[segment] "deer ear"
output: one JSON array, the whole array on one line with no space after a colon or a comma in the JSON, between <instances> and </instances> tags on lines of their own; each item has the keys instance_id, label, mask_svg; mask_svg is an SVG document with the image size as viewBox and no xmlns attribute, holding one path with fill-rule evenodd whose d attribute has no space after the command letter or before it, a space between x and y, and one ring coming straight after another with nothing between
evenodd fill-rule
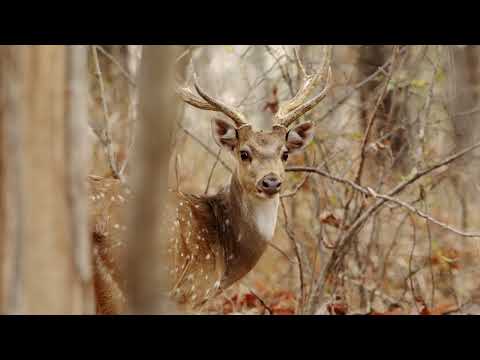
<instances>
[{"instance_id":1,"label":"deer ear","mask_svg":"<svg viewBox=\"0 0 480 360\"><path fill-rule=\"evenodd\" d=\"M302 150L310 143L313 138L314 134L314 127L313 123L309 122L305 122L288 131L286 138L286 145L289 152L294 152Z\"/></svg>"},{"instance_id":2,"label":"deer ear","mask_svg":"<svg viewBox=\"0 0 480 360\"><path fill-rule=\"evenodd\" d=\"M237 130L234 126L230 124L225 121L219 119L215 119L212 121L213 135L216 142L219 146L228 148L230 150L234 149L238 142L238 137Z\"/></svg>"}]
</instances>

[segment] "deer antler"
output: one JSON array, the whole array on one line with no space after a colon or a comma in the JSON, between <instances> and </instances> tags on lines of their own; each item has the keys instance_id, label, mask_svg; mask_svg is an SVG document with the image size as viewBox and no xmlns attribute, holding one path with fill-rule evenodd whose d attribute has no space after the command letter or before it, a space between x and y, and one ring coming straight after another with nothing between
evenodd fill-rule
<instances>
[{"instance_id":1,"label":"deer antler","mask_svg":"<svg viewBox=\"0 0 480 360\"><path fill-rule=\"evenodd\" d=\"M279 109L274 118L274 123L288 127L301 116L312 109L324 99L328 93L331 87L331 71L330 64L331 46L326 46L324 53L323 63L319 71L311 74L308 74L298 55L297 51L294 50L297 65L302 74L303 82L297 94L287 102L281 104ZM308 96L313 92L317 83L325 81L325 85L321 92L309 100L307 101Z\"/></svg>"},{"instance_id":2,"label":"deer antler","mask_svg":"<svg viewBox=\"0 0 480 360\"><path fill-rule=\"evenodd\" d=\"M240 126L248 124L243 114L236 109L209 95L198 83L198 77L193 67L192 60L189 64L192 68L194 80L194 86L200 97L196 96L192 90L187 86L182 86L177 83L177 93L183 100L185 102L199 109L220 112L224 114L234 121L237 126ZM178 76L177 81L178 83Z\"/></svg>"}]
</instances>

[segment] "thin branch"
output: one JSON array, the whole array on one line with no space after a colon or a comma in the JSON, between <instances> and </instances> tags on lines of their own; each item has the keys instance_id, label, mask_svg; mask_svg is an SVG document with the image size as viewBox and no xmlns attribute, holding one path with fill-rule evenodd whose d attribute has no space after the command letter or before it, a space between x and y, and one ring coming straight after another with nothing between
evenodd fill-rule
<instances>
[{"instance_id":1,"label":"thin branch","mask_svg":"<svg viewBox=\"0 0 480 360\"><path fill-rule=\"evenodd\" d=\"M463 237L473 238L480 237L480 233L470 232L465 232L457 229L434 218L418 209L403 201L393 197L386 195L378 194L374 192L371 188L372 195L376 198L384 199L392 202L405 208L416 215L425 219L430 222L435 224L447 230Z\"/></svg>"},{"instance_id":2,"label":"thin branch","mask_svg":"<svg viewBox=\"0 0 480 360\"><path fill-rule=\"evenodd\" d=\"M269 241L266 241L268 245L277 251L287 259L291 264L298 265L298 262L292 260L283 250L278 247L273 243Z\"/></svg>"},{"instance_id":3,"label":"thin branch","mask_svg":"<svg viewBox=\"0 0 480 360\"><path fill-rule=\"evenodd\" d=\"M213 165L209 175L206 187L204 193L206 196L208 193L208 191L210 187L211 181L213 177L214 172L218 163L219 162L222 149L223 148L220 148L217 154L216 159Z\"/></svg>"},{"instance_id":4,"label":"thin branch","mask_svg":"<svg viewBox=\"0 0 480 360\"><path fill-rule=\"evenodd\" d=\"M295 239L289 228L288 217L284 203L283 199L280 199L281 206L283 211L285 224L285 229L288 236L292 243L295 253L297 260L299 270L300 286L300 300L298 306L300 314L302 313L304 304L305 294L304 281L303 266L300 255L298 247Z\"/></svg>"},{"instance_id":5,"label":"thin branch","mask_svg":"<svg viewBox=\"0 0 480 360\"><path fill-rule=\"evenodd\" d=\"M288 87L290 92L290 96L294 97L295 93L293 89L292 80L289 74L288 69L284 68L280 61L280 58L276 56L276 55L269 45L265 45L265 47L267 51L274 59L279 65L279 68L281 72L282 77L286 83ZM289 56L286 54L285 52L285 56Z\"/></svg>"},{"instance_id":6,"label":"thin branch","mask_svg":"<svg viewBox=\"0 0 480 360\"><path fill-rule=\"evenodd\" d=\"M301 189L308 179L309 177L309 175L307 175L297 184L293 190L280 195L281 198L286 198L295 196L300 189Z\"/></svg>"},{"instance_id":7,"label":"thin branch","mask_svg":"<svg viewBox=\"0 0 480 360\"><path fill-rule=\"evenodd\" d=\"M371 197L383 200L382 205L386 202L389 201L394 203L435 224L456 234L465 237L480 237L480 233L465 232L457 229L436 219L405 202L397 198L388 195L376 193L374 190L368 187L364 187L347 179L340 178L329 174L319 169L306 167L290 167L286 169L286 171L297 172L306 172L315 173L335 181L349 186L368 197Z\"/></svg>"},{"instance_id":8,"label":"thin branch","mask_svg":"<svg viewBox=\"0 0 480 360\"><path fill-rule=\"evenodd\" d=\"M326 276L330 273L338 266L342 264L343 260L347 253L355 235L365 223L373 213L374 213L389 200L387 199L380 199L364 211L350 226L348 230L338 241L339 246L334 251L327 264L322 271L318 281L317 294L323 293ZM407 180L399 184L387 194L387 196L393 196L399 193L422 177L441 167L449 164L477 148L480 147L480 142L478 142L436 164L419 172ZM286 171L303 171L298 168L291 168ZM306 171L312 171L321 175L317 169L310 169ZM349 181L339 181L348 184L352 183ZM333 181L334 177L330 177Z\"/></svg>"},{"instance_id":9,"label":"thin branch","mask_svg":"<svg viewBox=\"0 0 480 360\"><path fill-rule=\"evenodd\" d=\"M97 49L107 58L113 63L117 66L120 71L128 81L131 86L136 87L136 84L133 78L130 74L120 63L117 59L105 50L102 46L96 45L91 45L96 49Z\"/></svg>"},{"instance_id":10,"label":"thin branch","mask_svg":"<svg viewBox=\"0 0 480 360\"><path fill-rule=\"evenodd\" d=\"M355 85L348 93L336 102L321 116L315 121L321 122L340 106L346 102L353 94L368 83L374 79L380 74L385 74L385 69L392 63L392 59L390 59L373 73L360 82ZM400 54L406 50L406 47L404 47L400 50Z\"/></svg>"},{"instance_id":11,"label":"thin branch","mask_svg":"<svg viewBox=\"0 0 480 360\"><path fill-rule=\"evenodd\" d=\"M212 150L200 139L183 126L181 123L178 123L178 126L190 137L209 153L214 156L218 155ZM233 172L231 168L221 159L219 159L219 163L227 170L231 173Z\"/></svg>"},{"instance_id":12,"label":"thin branch","mask_svg":"<svg viewBox=\"0 0 480 360\"><path fill-rule=\"evenodd\" d=\"M395 66L396 61L398 54L398 46L394 46L393 53L391 59L391 63L390 70L385 80L385 83L381 93L377 100L377 101L368 121L367 126L362 142L360 156L360 162L355 179L355 183L360 183L361 176L362 174L365 161L365 152L368 141L376 116L378 109L384 98L387 92L388 86L390 82Z\"/></svg>"},{"instance_id":13,"label":"thin branch","mask_svg":"<svg viewBox=\"0 0 480 360\"><path fill-rule=\"evenodd\" d=\"M268 311L270 315L273 315L273 310L267 305L266 304L264 300L253 291L250 287L244 284L242 285L246 286L250 293L261 303L264 308L264 309Z\"/></svg>"},{"instance_id":14,"label":"thin branch","mask_svg":"<svg viewBox=\"0 0 480 360\"><path fill-rule=\"evenodd\" d=\"M417 312L419 312L418 305L416 300L415 291L413 280L414 271L413 273L412 270L412 265L414 252L416 245L417 236L416 235L416 228L415 223L412 216L409 216L410 221L412 225L413 233L412 249L411 250L408 263L409 274L406 280L407 281L409 281L413 300L414 303L416 308L417 308Z\"/></svg>"},{"instance_id":15,"label":"thin branch","mask_svg":"<svg viewBox=\"0 0 480 360\"><path fill-rule=\"evenodd\" d=\"M94 131L97 136L104 147L107 153L108 158L110 167L114 178L120 179L120 181L125 182L124 178L118 170L116 162L115 157L111 135L111 119L106 98L106 93L100 66L98 58L98 54L96 46L92 46L92 50L94 63L95 67L95 74L99 83L100 88L100 92L102 103L105 120L105 126L104 130L102 134L96 131Z\"/></svg>"}]
</instances>

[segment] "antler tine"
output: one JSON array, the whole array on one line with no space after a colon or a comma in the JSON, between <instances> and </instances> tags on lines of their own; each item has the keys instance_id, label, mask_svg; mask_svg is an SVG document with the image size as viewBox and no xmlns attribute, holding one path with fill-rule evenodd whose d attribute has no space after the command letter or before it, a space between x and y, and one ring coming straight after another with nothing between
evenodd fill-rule
<instances>
[{"instance_id":1,"label":"antler tine","mask_svg":"<svg viewBox=\"0 0 480 360\"><path fill-rule=\"evenodd\" d=\"M194 71L194 84L195 88L198 93L207 103L216 108L216 111L222 112L227 116L234 121L237 126L240 126L248 124L243 114L234 108L224 103L219 100L214 98L207 93L206 93L204 89L200 87L197 74Z\"/></svg>"},{"instance_id":2,"label":"antler tine","mask_svg":"<svg viewBox=\"0 0 480 360\"><path fill-rule=\"evenodd\" d=\"M177 86L176 91L178 95L182 98L183 101L194 107L205 110L212 111L217 111L216 107L215 107L195 96L189 88L178 85Z\"/></svg>"},{"instance_id":3,"label":"antler tine","mask_svg":"<svg viewBox=\"0 0 480 360\"><path fill-rule=\"evenodd\" d=\"M320 70L312 74L308 74L298 55L297 51L295 49L295 58L300 71L302 72L303 78L303 82L298 92L293 98L281 105L274 118L274 122L288 127L301 116L312 109L326 97L331 87L331 78L332 80L331 69L329 63L331 52L331 47L327 46L325 50L324 60ZM308 97L319 82L324 81L326 75L326 83L323 89L318 95L307 101Z\"/></svg>"},{"instance_id":4,"label":"antler tine","mask_svg":"<svg viewBox=\"0 0 480 360\"><path fill-rule=\"evenodd\" d=\"M201 88L198 82L198 77L193 66L192 58L190 60L190 65L192 69L194 80L194 85L196 90L200 97L196 96L189 87L179 85L178 74L177 75L177 84L176 91L183 101L194 107L204 110L220 112L224 113L227 116L234 121L237 126L248 124L244 116L240 112L217 99L214 98Z\"/></svg>"},{"instance_id":5,"label":"antler tine","mask_svg":"<svg viewBox=\"0 0 480 360\"><path fill-rule=\"evenodd\" d=\"M199 97L195 95L191 89L187 86L183 86L180 84L184 81L180 78L180 74L177 72L175 72L176 82L176 93L181 97L183 101L189 104L194 107L205 110L212 111L216 111L216 108L203 100ZM176 64L186 55L186 51L177 59ZM188 66L193 67L191 60Z\"/></svg>"}]
</instances>

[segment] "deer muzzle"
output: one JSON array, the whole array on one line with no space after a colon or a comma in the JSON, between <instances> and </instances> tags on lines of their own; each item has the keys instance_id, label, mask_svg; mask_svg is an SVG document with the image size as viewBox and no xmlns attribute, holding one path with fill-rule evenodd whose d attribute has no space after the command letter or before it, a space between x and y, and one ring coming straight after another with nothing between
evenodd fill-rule
<instances>
[{"instance_id":1,"label":"deer muzzle","mask_svg":"<svg viewBox=\"0 0 480 360\"><path fill-rule=\"evenodd\" d=\"M261 192L271 196L276 194L280 192L281 187L282 183L278 176L274 174L269 174L265 176L257 183L257 189Z\"/></svg>"}]
</instances>

